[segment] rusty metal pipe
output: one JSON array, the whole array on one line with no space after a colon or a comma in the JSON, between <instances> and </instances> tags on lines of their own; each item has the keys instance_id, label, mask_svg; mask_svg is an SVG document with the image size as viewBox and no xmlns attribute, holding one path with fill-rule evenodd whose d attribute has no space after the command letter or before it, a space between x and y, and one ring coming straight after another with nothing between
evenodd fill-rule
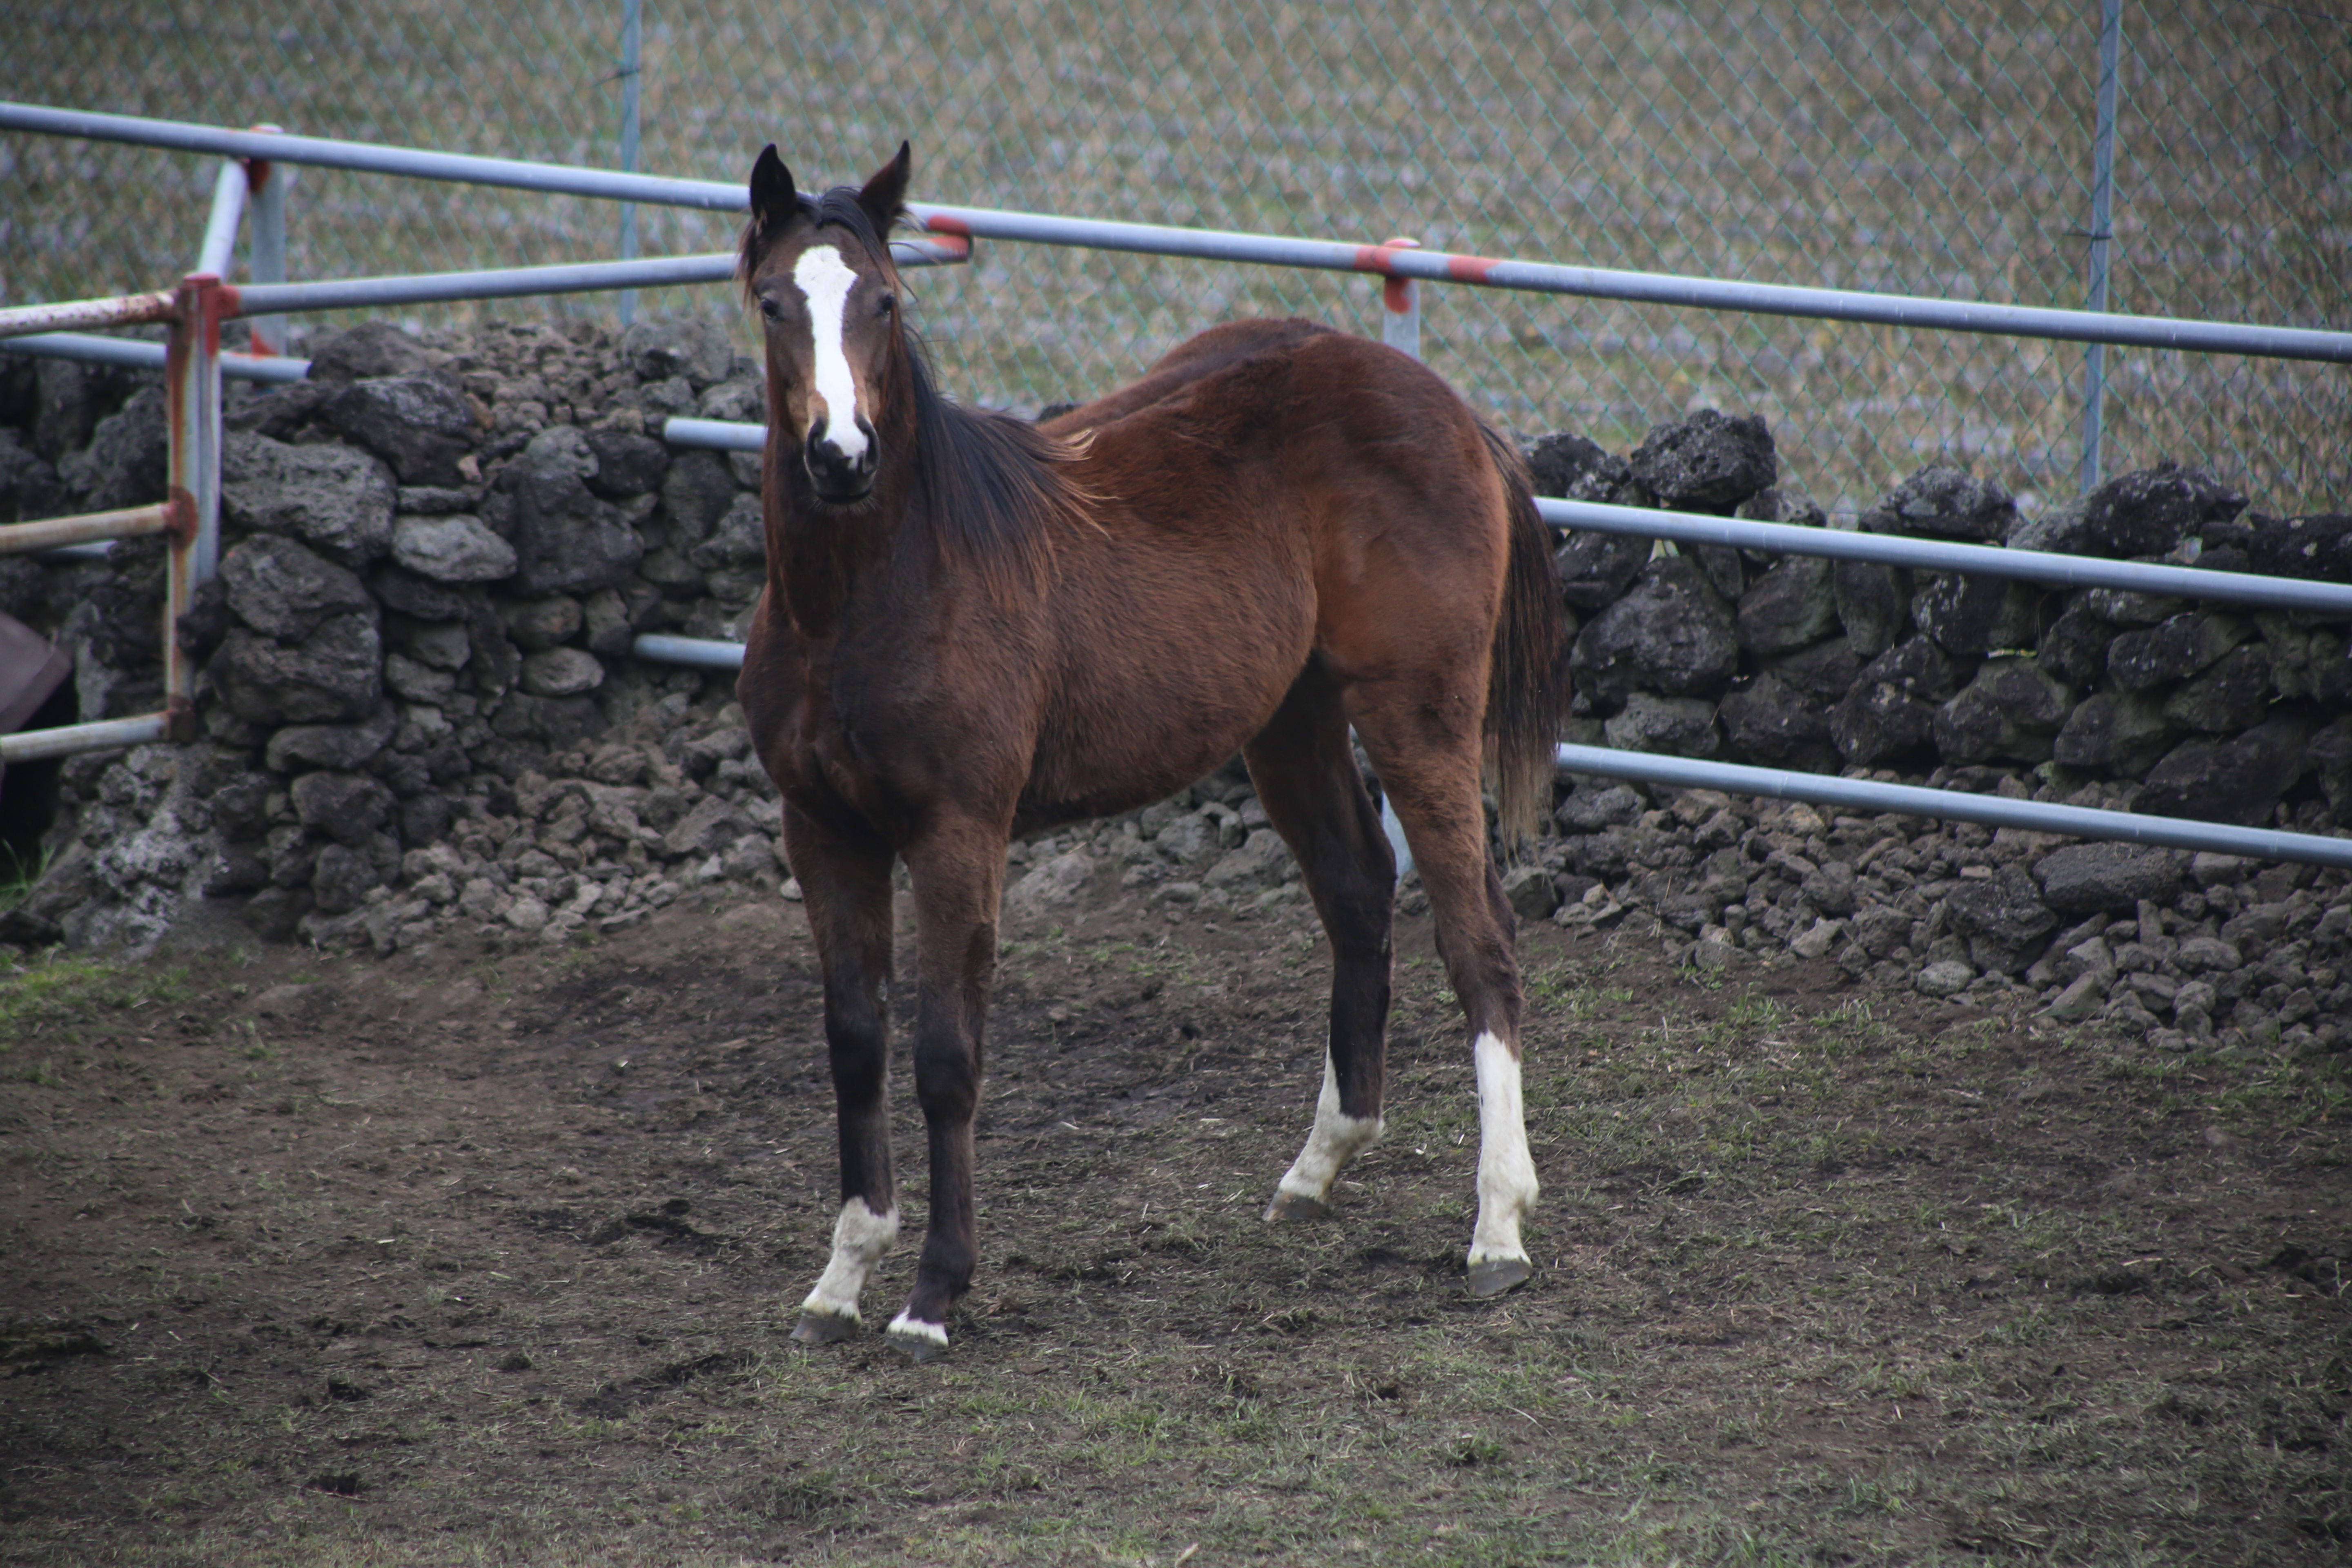
<instances>
[{"instance_id":1,"label":"rusty metal pipe","mask_svg":"<svg viewBox=\"0 0 2352 1568\"><path fill-rule=\"evenodd\" d=\"M145 323L170 321L174 308L173 295L165 291L117 297L23 306L0 309L0 340L52 331Z\"/></svg>"},{"instance_id":2,"label":"rusty metal pipe","mask_svg":"<svg viewBox=\"0 0 2352 1568\"><path fill-rule=\"evenodd\" d=\"M0 526L0 555L27 553L92 542L103 542L173 531L184 514L175 503L168 501L152 505Z\"/></svg>"}]
</instances>

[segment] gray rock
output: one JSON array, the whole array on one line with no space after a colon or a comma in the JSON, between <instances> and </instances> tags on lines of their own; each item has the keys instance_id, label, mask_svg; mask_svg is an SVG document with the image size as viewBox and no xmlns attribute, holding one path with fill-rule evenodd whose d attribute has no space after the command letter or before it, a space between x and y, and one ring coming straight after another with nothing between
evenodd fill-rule
<instances>
[{"instance_id":1,"label":"gray rock","mask_svg":"<svg viewBox=\"0 0 2352 1568\"><path fill-rule=\"evenodd\" d=\"M1825 915L1844 916L1852 913L1857 905L1856 877L1851 867L1843 862L1827 860L1801 878L1801 887L1805 898Z\"/></svg>"},{"instance_id":2,"label":"gray rock","mask_svg":"<svg viewBox=\"0 0 2352 1568\"><path fill-rule=\"evenodd\" d=\"M1502 877L1505 899L1520 920L1534 921L1548 918L1559 903L1559 892L1550 872L1540 866L1522 865L1512 868Z\"/></svg>"},{"instance_id":3,"label":"gray rock","mask_svg":"<svg viewBox=\"0 0 2352 1568\"><path fill-rule=\"evenodd\" d=\"M2074 693L2027 658L2003 658L1986 660L1971 682L1935 711L1934 731L1938 752L1948 763L1970 763L2000 757L2032 763L2051 759L2053 737L2066 721L2074 703Z\"/></svg>"},{"instance_id":4,"label":"gray rock","mask_svg":"<svg viewBox=\"0 0 2352 1568\"><path fill-rule=\"evenodd\" d=\"M379 568L367 579L370 591L391 609L419 620L438 622L463 621L471 612L467 595L395 566Z\"/></svg>"},{"instance_id":5,"label":"gray rock","mask_svg":"<svg viewBox=\"0 0 2352 1568\"><path fill-rule=\"evenodd\" d=\"M1717 596L1686 557L1670 557L1651 562L1642 569L1632 590L1598 616L1578 637L1570 663L1580 701L1615 708L1637 687L1675 696L1705 696L1720 689L1738 669L1738 653L1732 627Z\"/></svg>"},{"instance_id":6,"label":"gray rock","mask_svg":"<svg viewBox=\"0 0 2352 1568\"><path fill-rule=\"evenodd\" d=\"M735 354L726 331L713 322L688 319L636 322L624 331L618 345L622 358L640 382L658 382L678 376L686 377L697 391L728 378Z\"/></svg>"},{"instance_id":7,"label":"gray rock","mask_svg":"<svg viewBox=\"0 0 2352 1568\"><path fill-rule=\"evenodd\" d=\"M1938 999L1956 995L1976 979L1976 972L1968 962L1948 959L1927 964L1915 976L1914 986L1921 994Z\"/></svg>"},{"instance_id":8,"label":"gray rock","mask_svg":"<svg viewBox=\"0 0 2352 1568\"><path fill-rule=\"evenodd\" d=\"M1622 596L1651 555L1654 542L1643 538L1570 529L1554 556L1555 575L1559 579L1563 602L1573 610L1588 611L1603 609Z\"/></svg>"},{"instance_id":9,"label":"gray rock","mask_svg":"<svg viewBox=\"0 0 2352 1568\"><path fill-rule=\"evenodd\" d=\"M2010 493L1994 481L1976 479L1958 468L1931 465L1903 481L1860 518L1861 527L1871 531L1982 542L2000 542L2007 538L2017 514Z\"/></svg>"},{"instance_id":10,"label":"gray rock","mask_svg":"<svg viewBox=\"0 0 2352 1568\"><path fill-rule=\"evenodd\" d=\"M1865 663L1849 638L1838 636L1773 662L1767 668L1795 691L1818 703L1830 705L1843 698L1859 677Z\"/></svg>"},{"instance_id":11,"label":"gray rock","mask_svg":"<svg viewBox=\"0 0 2352 1568\"><path fill-rule=\"evenodd\" d=\"M1828 704L1801 695L1774 673L1767 671L1745 691L1734 692L1722 700L1718 715L1734 756L1767 765L1820 771L1834 769L1839 754L1831 738Z\"/></svg>"},{"instance_id":12,"label":"gray rock","mask_svg":"<svg viewBox=\"0 0 2352 1568\"><path fill-rule=\"evenodd\" d=\"M472 487L416 486L402 485L396 492L395 516L444 516L475 511L482 500L481 491Z\"/></svg>"},{"instance_id":13,"label":"gray rock","mask_svg":"<svg viewBox=\"0 0 2352 1568\"><path fill-rule=\"evenodd\" d=\"M671 859L709 855L730 846L753 827L735 807L718 795L705 795L663 837L662 852Z\"/></svg>"},{"instance_id":14,"label":"gray rock","mask_svg":"<svg viewBox=\"0 0 2352 1568\"><path fill-rule=\"evenodd\" d=\"M1762 418L1752 415L1729 418L1715 409L1702 409L1684 419L1654 426L1628 460L1633 475L1666 509L1728 515L1743 501L1778 481L1778 465L1773 442Z\"/></svg>"},{"instance_id":15,"label":"gray rock","mask_svg":"<svg viewBox=\"0 0 2352 1568\"><path fill-rule=\"evenodd\" d=\"M1754 658L1769 658L1807 647L1830 636L1839 626L1831 561L1818 557L1790 556L1770 569L1738 600L1736 637L1740 647Z\"/></svg>"},{"instance_id":16,"label":"gray rock","mask_svg":"<svg viewBox=\"0 0 2352 1568\"><path fill-rule=\"evenodd\" d=\"M458 513L436 517L404 516L394 520L390 548L396 564L436 583L466 584L492 582L512 575L519 564L515 548L471 514Z\"/></svg>"},{"instance_id":17,"label":"gray rock","mask_svg":"<svg viewBox=\"0 0 2352 1568\"><path fill-rule=\"evenodd\" d=\"M2087 498L2082 533L2092 549L2120 556L2161 555L2173 550L2183 539L2212 524L2228 522L2245 508L2245 498L2202 471L2167 462L2156 468L2123 475L2100 486Z\"/></svg>"},{"instance_id":18,"label":"gray rock","mask_svg":"<svg viewBox=\"0 0 2352 1568\"><path fill-rule=\"evenodd\" d=\"M2174 956L2174 962L2182 969L2191 973L2225 973L2240 968L2243 962L2239 948L2221 938L2198 935L2183 938Z\"/></svg>"},{"instance_id":19,"label":"gray rock","mask_svg":"<svg viewBox=\"0 0 2352 1568\"><path fill-rule=\"evenodd\" d=\"M323 558L289 539L266 533L247 540L228 551L218 570L228 606L246 626L287 641L300 641L331 617L360 612L373 614L375 606L361 579L353 572Z\"/></svg>"},{"instance_id":20,"label":"gray rock","mask_svg":"<svg viewBox=\"0 0 2352 1568\"><path fill-rule=\"evenodd\" d=\"M2333 816L2339 825L2352 826L2352 715L2336 719L2315 733L2307 743L2307 754L2317 773Z\"/></svg>"},{"instance_id":21,"label":"gray rock","mask_svg":"<svg viewBox=\"0 0 2352 1568\"><path fill-rule=\"evenodd\" d=\"M2084 528L2086 507L2080 498L2065 500L2048 510L2012 523L2004 542L2008 548L2068 554L2090 553L2090 542Z\"/></svg>"},{"instance_id":22,"label":"gray rock","mask_svg":"<svg viewBox=\"0 0 2352 1568\"><path fill-rule=\"evenodd\" d=\"M2272 667L2268 647L2258 641L2231 649L2201 673L2189 679L2163 700L2163 717L2184 729L2210 733L2221 733L2237 729L2266 707L2272 691Z\"/></svg>"},{"instance_id":23,"label":"gray rock","mask_svg":"<svg viewBox=\"0 0 2352 1568\"><path fill-rule=\"evenodd\" d=\"M367 847L376 831L389 820L395 804L393 794L382 782L362 773L322 770L295 778L289 793L297 816L305 828L354 848Z\"/></svg>"},{"instance_id":24,"label":"gray rock","mask_svg":"<svg viewBox=\"0 0 2352 1568\"><path fill-rule=\"evenodd\" d=\"M2234 616L2199 611L2174 616L2150 629L2121 633L2110 644L2107 659L2108 675L2120 690L2138 691L2188 678L2209 668L2253 634L2251 622Z\"/></svg>"},{"instance_id":25,"label":"gray rock","mask_svg":"<svg viewBox=\"0 0 2352 1568\"><path fill-rule=\"evenodd\" d=\"M1969 657L2038 645L2045 631L2044 606L2050 595L2035 585L2013 580L1970 574L1944 574L1925 581L1912 600L1911 614L1921 631L1949 653Z\"/></svg>"},{"instance_id":26,"label":"gray rock","mask_svg":"<svg viewBox=\"0 0 2352 1568\"><path fill-rule=\"evenodd\" d=\"M2155 626L2190 608L2187 602L2179 598L2111 588L2084 589L2079 599L2088 612L2115 626L2138 627Z\"/></svg>"},{"instance_id":27,"label":"gray rock","mask_svg":"<svg viewBox=\"0 0 2352 1568\"><path fill-rule=\"evenodd\" d=\"M311 345L310 378L316 383L339 384L382 377L420 375L437 373L446 363L447 356L429 347L391 321L377 319L330 336Z\"/></svg>"},{"instance_id":28,"label":"gray rock","mask_svg":"<svg viewBox=\"0 0 2352 1568\"><path fill-rule=\"evenodd\" d=\"M1911 589L1909 573L1874 563L1841 561L1832 568L1833 595L1838 616L1857 657L1868 659L1898 644L1910 624Z\"/></svg>"},{"instance_id":29,"label":"gray rock","mask_svg":"<svg viewBox=\"0 0 2352 1568\"><path fill-rule=\"evenodd\" d=\"M109 510L150 504L164 500L168 489L170 439L165 421L166 394L161 386L140 388L121 408L97 422L87 453L71 457L59 468L59 474L81 491L83 503L90 510Z\"/></svg>"},{"instance_id":30,"label":"gray rock","mask_svg":"<svg viewBox=\"0 0 2352 1568\"><path fill-rule=\"evenodd\" d=\"M721 516L709 537L688 550L688 559L692 564L707 573L732 567L761 566L765 561L764 517L758 496L739 493L726 512Z\"/></svg>"},{"instance_id":31,"label":"gray rock","mask_svg":"<svg viewBox=\"0 0 2352 1568\"><path fill-rule=\"evenodd\" d=\"M1297 873L1287 847L1274 829L1263 827L1252 830L1243 845L1226 853L1211 866L1201 880L1205 887L1242 890L1276 886Z\"/></svg>"},{"instance_id":32,"label":"gray rock","mask_svg":"<svg viewBox=\"0 0 2352 1568\"><path fill-rule=\"evenodd\" d=\"M591 428L583 435L596 465L596 472L583 477L592 491L607 500L620 500L657 491L671 464L667 448L661 441L642 434L608 428Z\"/></svg>"},{"instance_id":33,"label":"gray rock","mask_svg":"<svg viewBox=\"0 0 2352 1568\"><path fill-rule=\"evenodd\" d=\"M396 615L388 618L384 633L389 646L418 663L444 671L463 668L471 657L471 641L465 626L457 623L420 621Z\"/></svg>"},{"instance_id":34,"label":"gray rock","mask_svg":"<svg viewBox=\"0 0 2352 1568\"><path fill-rule=\"evenodd\" d=\"M440 706L456 691L457 679L453 672L422 663L395 651L386 653L383 682L392 694L406 701Z\"/></svg>"},{"instance_id":35,"label":"gray rock","mask_svg":"<svg viewBox=\"0 0 2352 1568\"><path fill-rule=\"evenodd\" d=\"M582 602L568 595L551 595L544 598L507 602L499 608L509 638L521 648L532 652L552 648L572 638L581 629L584 620Z\"/></svg>"},{"instance_id":36,"label":"gray rock","mask_svg":"<svg viewBox=\"0 0 2352 1568\"><path fill-rule=\"evenodd\" d=\"M290 446L258 434L232 432L226 436L223 454L222 515L231 529L289 535L348 567L363 568L387 555L391 546L396 488L392 472L374 457L337 445Z\"/></svg>"},{"instance_id":37,"label":"gray rock","mask_svg":"<svg viewBox=\"0 0 2352 1568\"><path fill-rule=\"evenodd\" d=\"M1554 820L1570 833L1589 834L1609 827L1632 824L1644 810L1641 797L1623 784L1611 784L1601 787L1582 786L1563 799L1554 813Z\"/></svg>"},{"instance_id":38,"label":"gray rock","mask_svg":"<svg viewBox=\"0 0 2352 1568\"><path fill-rule=\"evenodd\" d=\"M1636 689L1626 698L1622 710L1605 722L1607 745L1618 749L1705 758L1715 755L1721 744L1715 721L1716 704L1703 698L1668 697Z\"/></svg>"},{"instance_id":39,"label":"gray rock","mask_svg":"<svg viewBox=\"0 0 2352 1568\"><path fill-rule=\"evenodd\" d=\"M381 697L381 645L373 614L357 613L329 617L304 641L289 646L238 627L231 630L207 668L223 700L236 716L262 724L360 721L373 710Z\"/></svg>"},{"instance_id":40,"label":"gray rock","mask_svg":"<svg viewBox=\"0 0 2352 1568\"><path fill-rule=\"evenodd\" d=\"M383 879L370 856L340 843L330 843L319 850L310 884L318 911L329 915L343 914L362 906L370 891L382 884Z\"/></svg>"},{"instance_id":41,"label":"gray rock","mask_svg":"<svg viewBox=\"0 0 2352 1568\"><path fill-rule=\"evenodd\" d=\"M2164 716L2162 697L2155 693L2119 693L2102 691L2088 696L2073 710L2053 743L2053 759L2064 765L2124 777L2141 775L2179 742L2182 732Z\"/></svg>"},{"instance_id":42,"label":"gray rock","mask_svg":"<svg viewBox=\"0 0 2352 1568\"><path fill-rule=\"evenodd\" d=\"M323 426L385 460L404 485L454 486L462 480L457 463L476 444L481 432L472 407L463 395L436 376L413 375L359 380L342 388L322 405L318 416Z\"/></svg>"},{"instance_id":43,"label":"gray rock","mask_svg":"<svg viewBox=\"0 0 2352 1568\"><path fill-rule=\"evenodd\" d=\"M2167 900L2179 890L2189 857L2181 851L2107 842L2065 845L2046 854L2033 868L2045 904L2061 913L2078 914L2105 910L2122 912L2135 910L2141 900Z\"/></svg>"},{"instance_id":44,"label":"gray rock","mask_svg":"<svg viewBox=\"0 0 2352 1568\"><path fill-rule=\"evenodd\" d=\"M2043 902L2032 879L2021 868L2013 864L2000 867L1992 879L1965 881L1947 897L1946 906L1952 926L1969 941L1970 959L1979 969L2011 974L2021 973L2041 952L2042 945L2058 922L2056 916Z\"/></svg>"},{"instance_id":45,"label":"gray rock","mask_svg":"<svg viewBox=\"0 0 2352 1568\"><path fill-rule=\"evenodd\" d=\"M2311 729L2302 720L2282 714L2241 735L2222 741L2200 737L2182 742L2150 769L2132 809L2144 813L2259 826L2267 822L2279 797L2300 778L2311 762L2305 750Z\"/></svg>"},{"instance_id":46,"label":"gray rock","mask_svg":"<svg viewBox=\"0 0 2352 1568\"><path fill-rule=\"evenodd\" d=\"M2084 599L2079 597L2072 601L2043 635L2036 652L2037 662L2060 679L2076 687L2088 686L2105 673L2108 647L2116 634L2116 627L2093 614Z\"/></svg>"},{"instance_id":47,"label":"gray rock","mask_svg":"<svg viewBox=\"0 0 2352 1568\"><path fill-rule=\"evenodd\" d=\"M2066 985L2045 1011L2048 1016L2062 1022L2079 1021L2095 1016L2104 1006L2108 982L2108 977L2086 973L2079 975Z\"/></svg>"},{"instance_id":48,"label":"gray rock","mask_svg":"<svg viewBox=\"0 0 2352 1568\"><path fill-rule=\"evenodd\" d=\"M2263 574L2342 582L2352 581L2352 514L2326 513L2279 520L2257 514L2252 521L2248 551L2252 569Z\"/></svg>"},{"instance_id":49,"label":"gray rock","mask_svg":"<svg viewBox=\"0 0 2352 1568\"><path fill-rule=\"evenodd\" d=\"M584 482L597 462L578 429L556 425L540 432L499 480L515 504L516 587L525 595L581 594L617 584L631 574L644 554L644 545L619 508L593 495Z\"/></svg>"},{"instance_id":50,"label":"gray rock","mask_svg":"<svg viewBox=\"0 0 2352 1568\"><path fill-rule=\"evenodd\" d=\"M661 511L667 528L669 547L682 552L705 538L733 504L740 489L717 453L697 449L675 456L661 486ZM1648 542L1642 541L1645 556Z\"/></svg>"},{"instance_id":51,"label":"gray rock","mask_svg":"<svg viewBox=\"0 0 2352 1568\"><path fill-rule=\"evenodd\" d=\"M522 660L519 681L523 692L544 698L572 697L591 690L603 684L605 673L603 666L593 655L575 647L555 647L528 654Z\"/></svg>"},{"instance_id":52,"label":"gray rock","mask_svg":"<svg viewBox=\"0 0 2352 1568\"><path fill-rule=\"evenodd\" d=\"M1832 740L1847 763L1864 768L1916 757L1930 750L1934 744L1936 709L1932 704L1908 695L1898 684L1864 677L1831 712L1829 725Z\"/></svg>"},{"instance_id":53,"label":"gray rock","mask_svg":"<svg viewBox=\"0 0 2352 1568\"><path fill-rule=\"evenodd\" d=\"M1655 504L1653 496L1634 478L1632 466L1625 458L1608 452L1586 437L1570 433L1559 433L1538 438L1525 455L1536 495L1617 505L1644 507ZM1645 555L1648 541L1640 541Z\"/></svg>"},{"instance_id":54,"label":"gray rock","mask_svg":"<svg viewBox=\"0 0 2352 1568\"><path fill-rule=\"evenodd\" d=\"M347 772L359 768L391 742L398 726L397 712L386 704L358 723L343 725L294 725L277 731L266 747L266 763L272 771L285 774L316 768Z\"/></svg>"}]
</instances>

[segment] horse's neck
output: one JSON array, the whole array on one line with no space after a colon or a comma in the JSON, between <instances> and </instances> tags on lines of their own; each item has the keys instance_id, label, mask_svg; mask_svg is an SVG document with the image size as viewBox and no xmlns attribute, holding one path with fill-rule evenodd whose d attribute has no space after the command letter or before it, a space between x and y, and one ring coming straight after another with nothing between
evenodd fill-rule
<instances>
[{"instance_id":1,"label":"horse's neck","mask_svg":"<svg viewBox=\"0 0 2352 1568\"><path fill-rule=\"evenodd\" d=\"M796 628L812 640L836 637L851 602L860 589L888 570L907 518L907 487L898 475L886 475L874 506L850 513L820 507L805 497L784 497L777 535L782 544L782 577L785 601Z\"/></svg>"}]
</instances>

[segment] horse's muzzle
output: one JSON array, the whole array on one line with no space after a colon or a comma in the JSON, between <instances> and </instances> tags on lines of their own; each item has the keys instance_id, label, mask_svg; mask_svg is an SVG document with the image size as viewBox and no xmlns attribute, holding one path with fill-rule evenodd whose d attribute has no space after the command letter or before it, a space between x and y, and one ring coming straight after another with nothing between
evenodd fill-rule
<instances>
[{"instance_id":1,"label":"horse's muzzle","mask_svg":"<svg viewBox=\"0 0 2352 1568\"><path fill-rule=\"evenodd\" d=\"M865 500L871 491L878 462L878 442L869 423L860 416L854 422L861 439L855 453L846 452L830 436L826 420L820 418L813 424L803 445L803 462L818 499L833 504L849 504Z\"/></svg>"}]
</instances>

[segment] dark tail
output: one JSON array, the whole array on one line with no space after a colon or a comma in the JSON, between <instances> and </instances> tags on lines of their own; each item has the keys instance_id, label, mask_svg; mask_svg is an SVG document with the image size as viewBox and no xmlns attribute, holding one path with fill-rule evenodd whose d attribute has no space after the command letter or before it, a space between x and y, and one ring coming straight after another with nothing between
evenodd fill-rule
<instances>
[{"instance_id":1,"label":"dark tail","mask_svg":"<svg viewBox=\"0 0 2352 1568\"><path fill-rule=\"evenodd\" d=\"M1497 798L1499 824L1506 845L1531 837L1549 808L1559 733L1568 713L1570 694L1569 647L1548 530L1536 510L1529 477L1520 456L1498 432L1481 424L1489 454L1507 492L1511 514L1508 564L1502 605L1492 647L1485 729L1486 753Z\"/></svg>"}]
</instances>

